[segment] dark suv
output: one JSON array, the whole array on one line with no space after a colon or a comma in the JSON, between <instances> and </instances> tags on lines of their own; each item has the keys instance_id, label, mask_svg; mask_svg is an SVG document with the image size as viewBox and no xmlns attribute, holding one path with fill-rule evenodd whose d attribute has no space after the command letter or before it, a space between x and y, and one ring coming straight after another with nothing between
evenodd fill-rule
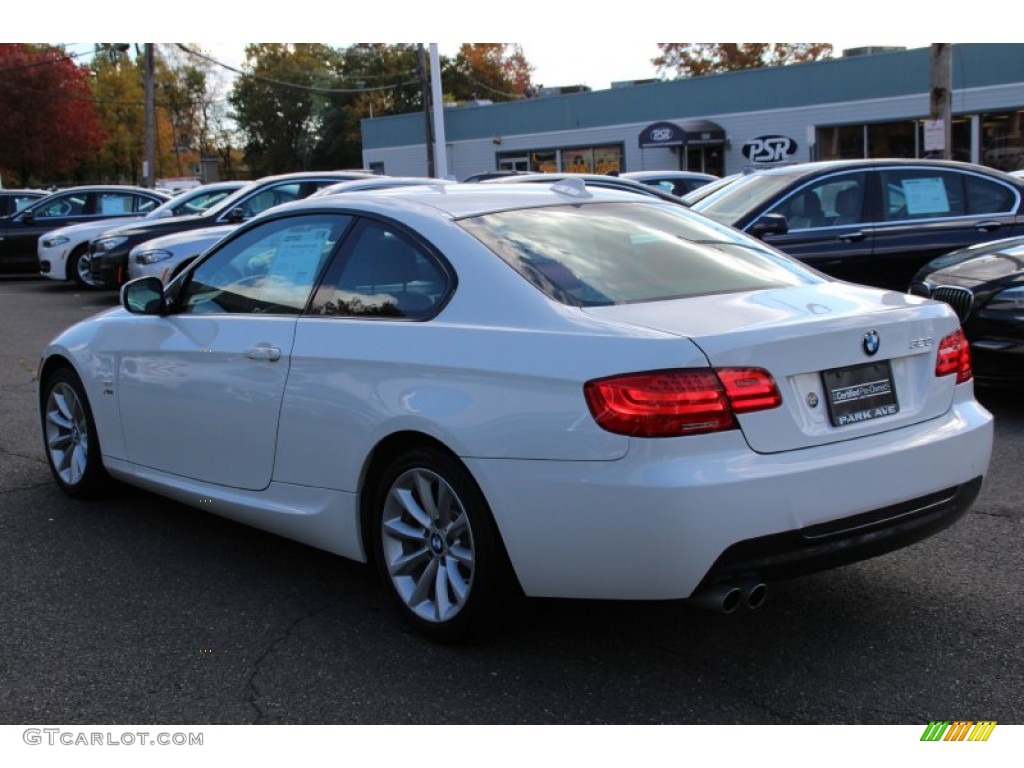
<instances>
[{"instance_id":1,"label":"dark suv","mask_svg":"<svg viewBox=\"0 0 1024 768\"><path fill-rule=\"evenodd\" d=\"M974 164L928 160L878 159L808 163L766 170L742 177L692 205L692 209L715 220L740 229L834 277L905 292L918 269L937 256L968 245L1024 233L1024 179Z\"/></svg>"},{"instance_id":2,"label":"dark suv","mask_svg":"<svg viewBox=\"0 0 1024 768\"><path fill-rule=\"evenodd\" d=\"M243 187L201 215L169 218L137 223L106 231L90 242L88 260L92 287L117 288L128 279L128 253L138 244L160 236L191 230L242 222L277 205L305 198L319 189L342 181L365 178L377 178L376 174L351 171L309 171L262 178Z\"/></svg>"}]
</instances>

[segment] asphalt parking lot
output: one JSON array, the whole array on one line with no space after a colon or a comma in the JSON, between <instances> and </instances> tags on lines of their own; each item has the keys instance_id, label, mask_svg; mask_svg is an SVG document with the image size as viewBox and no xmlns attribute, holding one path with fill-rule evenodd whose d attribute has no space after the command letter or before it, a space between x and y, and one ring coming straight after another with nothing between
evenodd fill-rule
<instances>
[{"instance_id":1,"label":"asphalt parking lot","mask_svg":"<svg viewBox=\"0 0 1024 768\"><path fill-rule=\"evenodd\" d=\"M490 723L925 724L938 718L1024 723L1024 564L1024 476L1024 401L1018 394L980 393L997 418L994 462L977 505L954 527L912 548L824 574L772 585L764 608L722 616L680 604L538 603L521 626L481 645L453 647L438 646L404 630L369 569L135 489L121 488L102 501L76 502L59 493L46 466L36 419L34 372L44 343L68 324L114 304L113 293L83 293L69 286L35 278L0 278L0 621L0 722L8 724Z\"/></svg>"}]
</instances>

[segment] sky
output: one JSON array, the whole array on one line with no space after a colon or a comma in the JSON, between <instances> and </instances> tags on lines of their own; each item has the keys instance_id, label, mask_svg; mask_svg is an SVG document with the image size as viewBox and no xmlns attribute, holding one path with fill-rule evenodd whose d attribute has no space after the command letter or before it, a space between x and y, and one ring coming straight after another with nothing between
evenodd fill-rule
<instances>
[{"instance_id":1,"label":"sky","mask_svg":"<svg viewBox=\"0 0 1024 768\"><path fill-rule=\"evenodd\" d=\"M38 41L41 30L51 39L137 39L155 31L161 38L191 41L207 36L240 41L231 43L194 43L235 66L240 65L245 41L307 42L316 37L405 43L422 37L469 42L505 41L519 43L534 69L533 82L546 86L587 85L596 90L609 87L611 81L648 79L658 75L649 60L658 54L656 41L674 37L719 42L742 40L826 41L838 49L868 45L928 46L903 40L948 40L954 42L1016 42L1018 25L1006 24L995 30L990 19L1001 16L990 0L985 14L927 14L919 6L883 0L857 0L856 20L823 13L821 0L730 0L729 4L675 2L670 4L641 3L605 4L575 0L518 0L514 3L488 3L477 0L445 0L435 8L419 0L389 0L385 3L352 4L325 3L320 0L291 0L284 4L203 3L202 12L176 13L168 6L155 15L140 15L137 2L106 0L98 5L83 4L80 0L48 0L45 27L39 24L38 12L32 3L14 3L6 10L0 37L8 42ZM438 43L441 54L455 52L458 43Z\"/></svg>"},{"instance_id":2,"label":"sky","mask_svg":"<svg viewBox=\"0 0 1024 768\"><path fill-rule=\"evenodd\" d=\"M41 30L52 38L135 39L155 30L161 38L191 41L208 36L238 42L192 43L231 65L241 65L245 41L310 41L314 36L385 42L408 42L422 37L469 42L499 41L520 43L533 69L533 83L548 86L583 84L596 90L608 88L613 81L655 78L657 73L650 60L659 54L656 41L674 37L717 42L744 40L831 41L839 53L844 48L872 45L926 46L928 42L908 43L904 40L945 40L955 42L1001 42L1015 42L1019 25L1005 24L993 31L992 14L926 14L912 4L897 4L889 0L857 0L856 21L823 14L821 0L731 0L728 5L687 3L599 5L577 0L518 0L514 3L489 3L478 0L445 0L435 8L419 0L390 0L386 3L360 5L324 3L320 0L290 0L265 13L227 3L203 5L201 13L176 14L165 8L158 16L140 16L137 2L105 0L102 14L79 0L49 0L46 27L41 27L32 3L14 3L0 33L6 41L37 41ZM438 43L442 54L454 54L458 43ZM92 44L72 44L76 51Z\"/></svg>"}]
</instances>

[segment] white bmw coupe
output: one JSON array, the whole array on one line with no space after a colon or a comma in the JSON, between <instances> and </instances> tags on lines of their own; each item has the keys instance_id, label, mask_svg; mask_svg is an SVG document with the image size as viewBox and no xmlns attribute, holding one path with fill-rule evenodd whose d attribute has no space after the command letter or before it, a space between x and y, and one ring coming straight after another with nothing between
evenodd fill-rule
<instances>
[{"instance_id":1,"label":"white bmw coupe","mask_svg":"<svg viewBox=\"0 0 1024 768\"><path fill-rule=\"evenodd\" d=\"M569 181L547 185L439 185L322 197L277 207L239 228L165 287L153 276L123 286L120 306L67 329L47 347L39 369L39 405L46 452L57 484L74 497L95 494L113 478L355 560L375 563L401 611L418 630L436 639L453 640L494 622L515 595L639 600L686 599L725 611L760 605L769 582L897 550L943 529L964 513L978 494L990 458L993 419L974 397L970 353L954 312L945 304L827 278L749 237L670 203Z\"/></svg>"}]
</instances>

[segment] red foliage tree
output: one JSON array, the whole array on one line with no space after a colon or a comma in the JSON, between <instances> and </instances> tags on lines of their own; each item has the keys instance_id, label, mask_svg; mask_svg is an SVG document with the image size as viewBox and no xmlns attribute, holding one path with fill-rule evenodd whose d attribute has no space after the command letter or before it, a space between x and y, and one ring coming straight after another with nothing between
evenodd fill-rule
<instances>
[{"instance_id":1,"label":"red foliage tree","mask_svg":"<svg viewBox=\"0 0 1024 768\"><path fill-rule=\"evenodd\" d=\"M62 49L50 45L0 44L0 167L16 177L16 184L24 185L54 180L74 170L78 163L98 151L106 138L92 103L89 70L76 64Z\"/></svg>"}]
</instances>

